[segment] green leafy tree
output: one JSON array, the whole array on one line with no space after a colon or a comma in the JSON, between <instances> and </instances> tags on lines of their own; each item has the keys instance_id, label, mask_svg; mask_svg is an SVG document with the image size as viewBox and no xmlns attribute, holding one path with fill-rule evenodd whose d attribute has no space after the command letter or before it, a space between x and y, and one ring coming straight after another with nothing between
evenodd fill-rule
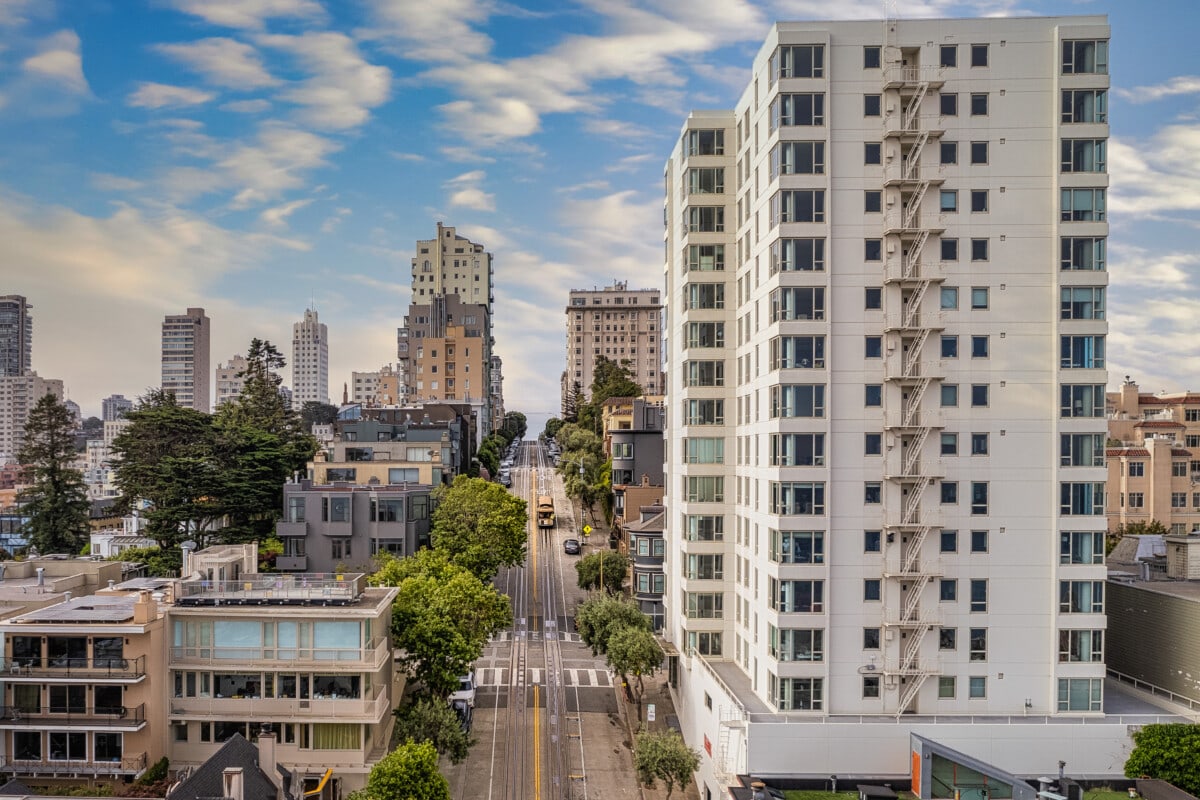
<instances>
[{"instance_id":1,"label":"green leafy tree","mask_svg":"<svg viewBox=\"0 0 1200 800\"><path fill-rule=\"evenodd\" d=\"M602 356L597 359L593 372L590 397L587 402L576 401L578 408L578 423L580 427L602 436L602 407L607 400L613 397L637 397L642 395L643 389L633 379L629 367L630 361L626 359L619 363Z\"/></svg>"},{"instance_id":2,"label":"green leafy tree","mask_svg":"<svg viewBox=\"0 0 1200 800\"><path fill-rule=\"evenodd\" d=\"M482 654L484 646L492 635L513 623L510 601L490 583L485 583L469 570L451 561L444 551L422 550L407 559L382 558L380 569L369 578L371 585L394 586L400 589L392 608L392 627L393 641L401 668L432 696L443 700L458 687L458 680Z\"/></svg>"},{"instance_id":3,"label":"green leafy tree","mask_svg":"<svg viewBox=\"0 0 1200 800\"><path fill-rule=\"evenodd\" d=\"M527 432L527 417L523 414L519 412L509 412L505 414L502 430L506 433L508 441L519 440L523 439Z\"/></svg>"},{"instance_id":4,"label":"green leafy tree","mask_svg":"<svg viewBox=\"0 0 1200 800\"><path fill-rule=\"evenodd\" d=\"M30 411L25 422L24 442L17 454L17 460L22 466L22 481L29 486L20 492L18 500L27 519L21 529L30 543L42 553L77 553L88 540L89 528L89 505L82 474L75 467L74 420L69 410L53 394L45 394Z\"/></svg>"},{"instance_id":5,"label":"green leafy tree","mask_svg":"<svg viewBox=\"0 0 1200 800\"><path fill-rule=\"evenodd\" d=\"M619 592L628 573L629 561L627 557L618 552L609 549L591 553L579 559L575 565L579 587L588 590L600 588L602 579L604 591L614 594Z\"/></svg>"},{"instance_id":6,"label":"green leafy tree","mask_svg":"<svg viewBox=\"0 0 1200 800\"><path fill-rule=\"evenodd\" d=\"M399 740L430 741L440 754L447 755L454 764L462 762L468 754L469 749L474 742L469 733L463 730L457 712L441 698L427 697L417 697L412 702L396 710L396 736Z\"/></svg>"},{"instance_id":7,"label":"green leafy tree","mask_svg":"<svg viewBox=\"0 0 1200 800\"><path fill-rule=\"evenodd\" d=\"M149 577L178 577L182 568L182 552L178 547L170 548L147 547L143 548L128 548L115 555L111 556L108 560L144 564Z\"/></svg>"},{"instance_id":8,"label":"green leafy tree","mask_svg":"<svg viewBox=\"0 0 1200 800\"><path fill-rule=\"evenodd\" d=\"M1200 724L1149 724L1132 734L1134 747L1124 767L1125 776L1131 778L1145 776L1166 781L1193 795L1200 794Z\"/></svg>"},{"instance_id":9,"label":"green leafy tree","mask_svg":"<svg viewBox=\"0 0 1200 800\"><path fill-rule=\"evenodd\" d=\"M650 631L652 624L650 618L642 612L635 603L606 595L600 595L589 599L580 605L576 612L575 622L582 641L592 648L593 655L607 654L610 639L618 631L625 628L640 628Z\"/></svg>"},{"instance_id":10,"label":"green leafy tree","mask_svg":"<svg viewBox=\"0 0 1200 800\"><path fill-rule=\"evenodd\" d=\"M103 437L104 422L98 417L92 416L85 419L82 423L82 432L85 439L97 439Z\"/></svg>"},{"instance_id":11,"label":"green leafy tree","mask_svg":"<svg viewBox=\"0 0 1200 800\"><path fill-rule=\"evenodd\" d=\"M634 764L640 780L648 787L654 787L657 779L666 785L668 799L676 786L683 787L689 784L699 767L700 759L698 751L688 747L679 733L673 730L658 732L643 730L636 735L634 751Z\"/></svg>"},{"instance_id":12,"label":"green leafy tree","mask_svg":"<svg viewBox=\"0 0 1200 800\"><path fill-rule=\"evenodd\" d=\"M372 768L364 788L351 794L347 800L450 800L451 796L448 780L438 771L438 753L431 742L415 742L410 740L395 749L381 760Z\"/></svg>"},{"instance_id":13,"label":"green leafy tree","mask_svg":"<svg viewBox=\"0 0 1200 800\"><path fill-rule=\"evenodd\" d=\"M306 401L302 406L300 412L301 421L306 431L311 431L313 425L317 424L326 425L332 424L337 420L338 406L314 401Z\"/></svg>"},{"instance_id":14,"label":"green leafy tree","mask_svg":"<svg viewBox=\"0 0 1200 800\"><path fill-rule=\"evenodd\" d=\"M434 548L446 553L452 561L469 570L482 580L491 580L502 566L514 566L524 561L528 532L527 503L498 484L461 475L448 487L440 487L435 493L437 505L431 520L431 540Z\"/></svg>"},{"instance_id":15,"label":"green leafy tree","mask_svg":"<svg viewBox=\"0 0 1200 800\"><path fill-rule=\"evenodd\" d=\"M633 679L631 686L638 711L638 721L642 720L643 697L645 689L644 678L655 673L661 665L665 655L653 634L644 628L628 626L616 630L608 640L606 656L609 667L620 676L627 685Z\"/></svg>"},{"instance_id":16,"label":"green leafy tree","mask_svg":"<svg viewBox=\"0 0 1200 800\"><path fill-rule=\"evenodd\" d=\"M565 423L563 419L553 418L548 419L544 427L543 436L546 438L555 438L558 432L563 426Z\"/></svg>"},{"instance_id":17,"label":"green leafy tree","mask_svg":"<svg viewBox=\"0 0 1200 800\"><path fill-rule=\"evenodd\" d=\"M496 476L499 470L500 458L500 454L502 447L493 436L495 435L490 435L482 441L479 449L476 454L476 458L488 471L490 475Z\"/></svg>"}]
</instances>

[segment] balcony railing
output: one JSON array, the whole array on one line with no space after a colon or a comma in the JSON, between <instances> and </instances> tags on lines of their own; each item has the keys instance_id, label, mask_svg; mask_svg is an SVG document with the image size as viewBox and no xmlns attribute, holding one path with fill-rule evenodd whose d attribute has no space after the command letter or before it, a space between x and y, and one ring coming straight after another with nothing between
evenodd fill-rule
<instances>
[{"instance_id":1,"label":"balcony railing","mask_svg":"<svg viewBox=\"0 0 1200 800\"><path fill-rule=\"evenodd\" d=\"M138 776L146 769L147 754L143 752L124 756L120 759L108 760L59 760L47 761L22 759L7 755L3 757L3 771L23 775L74 775L78 774L97 775L127 775Z\"/></svg>"},{"instance_id":2,"label":"balcony railing","mask_svg":"<svg viewBox=\"0 0 1200 800\"><path fill-rule=\"evenodd\" d=\"M371 698L326 698L314 697L310 699L246 697L242 698L192 697L176 697L171 700L171 715L190 717L202 716L223 719L247 719L262 720L302 718L308 720L331 719L345 721L378 721L390 712L390 695L381 686Z\"/></svg>"},{"instance_id":3,"label":"balcony railing","mask_svg":"<svg viewBox=\"0 0 1200 800\"><path fill-rule=\"evenodd\" d=\"M201 580L186 581L182 585L176 602L180 605L339 605L354 602L362 595L366 587L366 576L359 573L308 573L296 575L274 573L249 575L242 579L221 581Z\"/></svg>"},{"instance_id":4,"label":"balcony railing","mask_svg":"<svg viewBox=\"0 0 1200 800\"><path fill-rule=\"evenodd\" d=\"M75 658L62 656L45 658L33 657L21 657L0 660L0 676L10 680L20 678L44 678L67 677L90 678L140 678L145 676L145 656L140 656L131 659L106 657L94 658Z\"/></svg>"},{"instance_id":5,"label":"balcony railing","mask_svg":"<svg viewBox=\"0 0 1200 800\"><path fill-rule=\"evenodd\" d=\"M228 668L240 664L251 664L259 668L273 666L263 662L280 662L280 669L284 664L297 663L314 663L330 669L343 667L357 671L367 668L373 670L379 669L392 655L389 637L377 637L370 640L365 647L357 648L342 647L328 648L300 647L292 646L268 648L263 647L195 646L176 646L171 648L171 665L210 665Z\"/></svg>"},{"instance_id":6,"label":"balcony railing","mask_svg":"<svg viewBox=\"0 0 1200 800\"><path fill-rule=\"evenodd\" d=\"M0 728L50 727L111 728L138 729L145 724L145 703L134 706L118 706L68 709L44 706L37 710L26 710L10 706L0 706Z\"/></svg>"}]
</instances>

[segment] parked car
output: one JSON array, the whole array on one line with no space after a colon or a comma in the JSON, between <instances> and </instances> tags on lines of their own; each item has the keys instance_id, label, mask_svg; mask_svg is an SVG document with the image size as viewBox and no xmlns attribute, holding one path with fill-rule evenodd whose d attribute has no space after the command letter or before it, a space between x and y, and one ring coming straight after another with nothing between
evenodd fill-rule
<instances>
[{"instance_id":1,"label":"parked car","mask_svg":"<svg viewBox=\"0 0 1200 800\"><path fill-rule=\"evenodd\" d=\"M574 538L568 538L563 541L564 552L569 555L578 555L581 551L581 545L579 540Z\"/></svg>"},{"instance_id":2,"label":"parked car","mask_svg":"<svg viewBox=\"0 0 1200 800\"><path fill-rule=\"evenodd\" d=\"M462 700L456 700L452 702L452 707L458 716L460 723L461 729L465 732L469 733L471 728L473 712L472 707Z\"/></svg>"},{"instance_id":3,"label":"parked car","mask_svg":"<svg viewBox=\"0 0 1200 800\"><path fill-rule=\"evenodd\" d=\"M448 699L452 707L456 701L465 702L469 708L474 708L476 697L476 684L474 672L473 671L459 678L459 689L451 694Z\"/></svg>"}]
</instances>

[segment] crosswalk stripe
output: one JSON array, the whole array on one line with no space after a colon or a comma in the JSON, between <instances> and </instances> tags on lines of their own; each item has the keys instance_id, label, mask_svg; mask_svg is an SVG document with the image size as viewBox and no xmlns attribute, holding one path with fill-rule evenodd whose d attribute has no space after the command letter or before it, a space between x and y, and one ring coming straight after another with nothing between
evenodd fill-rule
<instances>
[{"instance_id":1,"label":"crosswalk stripe","mask_svg":"<svg viewBox=\"0 0 1200 800\"><path fill-rule=\"evenodd\" d=\"M541 684L541 674L542 670L538 668L531 668L531 675L532 673L531 683L536 684Z\"/></svg>"}]
</instances>

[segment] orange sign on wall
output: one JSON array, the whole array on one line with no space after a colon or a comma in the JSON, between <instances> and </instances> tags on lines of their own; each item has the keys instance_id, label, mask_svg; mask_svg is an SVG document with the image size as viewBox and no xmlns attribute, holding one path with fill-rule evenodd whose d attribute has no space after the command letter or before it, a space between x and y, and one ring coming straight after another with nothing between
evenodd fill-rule
<instances>
[{"instance_id":1,"label":"orange sign on wall","mask_svg":"<svg viewBox=\"0 0 1200 800\"><path fill-rule=\"evenodd\" d=\"M704 748L708 755L712 758L712 750L711 743L707 735L704 735L703 740Z\"/></svg>"},{"instance_id":2,"label":"orange sign on wall","mask_svg":"<svg viewBox=\"0 0 1200 800\"><path fill-rule=\"evenodd\" d=\"M922 761L920 752L914 750L911 754L911 792L919 798L920 796L920 785Z\"/></svg>"}]
</instances>

